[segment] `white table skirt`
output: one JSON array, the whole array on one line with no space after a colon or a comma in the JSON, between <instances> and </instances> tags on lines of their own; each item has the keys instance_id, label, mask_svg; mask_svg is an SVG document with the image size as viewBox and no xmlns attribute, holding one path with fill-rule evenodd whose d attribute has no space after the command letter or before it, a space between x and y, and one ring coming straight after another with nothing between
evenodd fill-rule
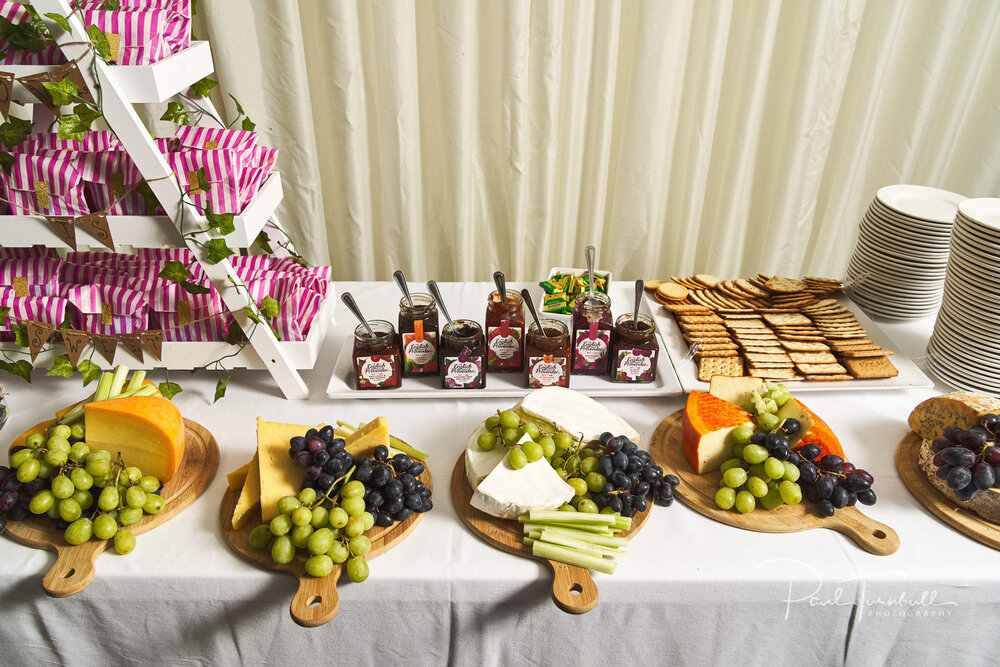
<instances>
[{"instance_id":1,"label":"white table skirt","mask_svg":"<svg viewBox=\"0 0 1000 667\"><path fill-rule=\"evenodd\" d=\"M230 552L218 529L218 508L227 483L221 473L201 499L165 526L138 537L135 552L122 558L110 552L98 558L94 581L80 594L64 599L47 598L39 582L54 560L52 554L0 540L1 655L4 663L288 664L294 661L375 664L592 664L598 660L639 664L774 663L841 664L987 662L1000 653L1000 635L992 631L1000 593L1000 555L942 523L916 502L900 481L893 462L897 443L907 433L906 418L915 404L948 388L865 392L825 391L806 395L807 403L837 432L851 460L875 474L878 504L863 511L898 531L902 548L889 558L871 555L837 532L823 530L786 534L753 533L719 524L676 502L670 509L656 508L614 576L595 575L601 598L593 612L577 617L560 612L550 600L551 572L540 562L508 555L479 541L458 520L448 492L450 474L471 429L506 400L448 398L331 401L324 394L339 348L355 325L341 304L317 368L304 374L314 396L302 402L284 400L265 372L236 371L225 399L213 407L214 378L175 374L186 390L175 399L185 416L206 426L220 443L222 474L249 461L255 446L254 418L308 424L339 419L356 422L387 414L393 432L429 453L436 506L414 533L394 549L372 560L370 580L362 584L341 583L342 608L332 622L314 630L297 627L287 613L296 582L287 575L257 568ZM12 416L3 433L10 438L81 395L79 384L37 374L30 387L15 379L7 383ZM602 400L639 430L645 443L661 419L684 405L679 397ZM879 322L901 351L920 362L933 322L931 318L907 323ZM371 317L395 318L395 299L365 300L378 283L340 283ZM486 285L443 285L446 298L456 290L488 293Z\"/></svg>"}]
</instances>

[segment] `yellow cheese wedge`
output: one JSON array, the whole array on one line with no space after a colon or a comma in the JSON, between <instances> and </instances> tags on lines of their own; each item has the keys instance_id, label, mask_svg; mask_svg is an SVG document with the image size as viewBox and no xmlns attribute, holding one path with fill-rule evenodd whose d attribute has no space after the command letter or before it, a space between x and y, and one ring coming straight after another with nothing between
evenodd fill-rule
<instances>
[{"instance_id":1,"label":"yellow cheese wedge","mask_svg":"<svg viewBox=\"0 0 1000 667\"><path fill-rule=\"evenodd\" d=\"M249 469L252 466L257 467L256 458L246 464L226 475L230 490L236 491L241 489L244 487L247 477Z\"/></svg>"},{"instance_id":2,"label":"yellow cheese wedge","mask_svg":"<svg viewBox=\"0 0 1000 667\"><path fill-rule=\"evenodd\" d=\"M346 440L345 449L354 456L366 454L379 445L389 446L389 434L388 421L386 417L380 416L375 419L353 433Z\"/></svg>"},{"instance_id":3,"label":"yellow cheese wedge","mask_svg":"<svg viewBox=\"0 0 1000 667\"><path fill-rule=\"evenodd\" d=\"M179 410L171 401L157 396L135 396L88 403L85 407L86 441L91 450L106 449L115 457L120 453L126 465L139 467L144 474L153 475L164 483L173 478L183 458L185 435L184 424Z\"/></svg>"},{"instance_id":4,"label":"yellow cheese wedge","mask_svg":"<svg viewBox=\"0 0 1000 667\"><path fill-rule=\"evenodd\" d=\"M258 417L257 424L258 461L260 485L260 498L262 519L266 522L278 515L277 504L280 498L287 495L297 495L300 489L302 478L305 472L288 454L289 442L292 437L304 435L312 426L268 422Z\"/></svg>"},{"instance_id":5,"label":"yellow cheese wedge","mask_svg":"<svg viewBox=\"0 0 1000 667\"><path fill-rule=\"evenodd\" d=\"M251 461L237 471L246 469L242 490L232 517L232 525L234 530L240 530L248 519L252 510L259 504L261 496L261 488L258 461L258 454L255 454Z\"/></svg>"}]
</instances>

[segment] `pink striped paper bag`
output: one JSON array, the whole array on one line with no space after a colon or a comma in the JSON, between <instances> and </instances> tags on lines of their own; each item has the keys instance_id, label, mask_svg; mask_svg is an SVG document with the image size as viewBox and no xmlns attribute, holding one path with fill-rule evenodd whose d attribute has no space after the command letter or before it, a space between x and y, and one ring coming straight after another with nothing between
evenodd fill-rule
<instances>
[{"instance_id":1,"label":"pink striped paper bag","mask_svg":"<svg viewBox=\"0 0 1000 667\"><path fill-rule=\"evenodd\" d=\"M78 265L66 264L60 269L61 291L71 286L91 284L122 288L135 291L146 292L153 286L155 279L152 275L133 276L115 270L109 267L98 265ZM65 294L60 292L60 296L68 296Z\"/></svg>"},{"instance_id":2,"label":"pink striped paper bag","mask_svg":"<svg viewBox=\"0 0 1000 667\"><path fill-rule=\"evenodd\" d=\"M37 53L22 49L12 48L5 39L0 38L0 52L6 51L0 64L21 65L51 65L64 63L65 59L59 47L53 43ZM31 19L23 3L0 0L0 17L7 20L16 25Z\"/></svg>"},{"instance_id":3,"label":"pink striped paper bag","mask_svg":"<svg viewBox=\"0 0 1000 667\"><path fill-rule=\"evenodd\" d=\"M175 283L157 286L149 293L149 302L156 326L163 330L163 341L198 342L224 340L226 335L226 322L229 315L217 293L198 295L189 294Z\"/></svg>"},{"instance_id":4,"label":"pink striped paper bag","mask_svg":"<svg viewBox=\"0 0 1000 667\"><path fill-rule=\"evenodd\" d=\"M108 215L144 215L146 211L146 202L135 186L143 180L142 174L129 155L123 150L116 151L86 153L82 159L82 171L84 175L86 197L90 208L95 211L106 210Z\"/></svg>"},{"instance_id":5,"label":"pink striped paper bag","mask_svg":"<svg viewBox=\"0 0 1000 667\"><path fill-rule=\"evenodd\" d=\"M112 59L119 65L147 65L158 61L171 53L166 40L167 25L169 18L167 12L159 10L137 10L133 11L111 10L91 10L83 10L85 26L94 25L110 36L116 35L119 43L118 52L112 54Z\"/></svg>"},{"instance_id":6,"label":"pink striped paper bag","mask_svg":"<svg viewBox=\"0 0 1000 667\"><path fill-rule=\"evenodd\" d=\"M183 150L167 155L168 161L180 180L181 186L187 191L194 190L186 196L197 206L207 211L210 207L213 213L239 213L242 209L239 187L239 178L245 165L243 157L240 153L228 150ZM208 184L198 182L197 171L203 167ZM205 193L205 186L210 189Z\"/></svg>"},{"instance_id":7,"label":"pink striped paper bag","mask_svg":"<svg viewBox=\"0 0 1000 667\"><path fill-rule=\"evenodd\" d=\"M50 257L52 252L47 246L36 245L36 246L20 248L7 248L0 246L0 260L15 259L26 259L36 257Z\"/></svg>"},{"instance_id":8,"label":"pink striped paper bag","mask_svg":"<svg viewBox=\"0 0 1000 667\"><path fill-rule=\"evenodd\" d=\"M104 285L77 285L67 289L66 294L76 310L79 319L75 323L78 328L93 334L107 335L124 334L134 334L147 329L149 308L144 292Z\"/></svg>"},{"instance_id":9,"label":"pink striped paper bag","mask_svg":"<svg viewBox=\"0 0 1000 667\"><path fill-rule=\"evenodd\" d=\"M305 339L315 318L322 306L323 296L310 290L304 289L295 281L266 277L249 281L245 284L257 305L266 296L270 296L280 303L280 314L269 322L275 329L281 341L301 341Z\"/></svg>"},{"instance_id":10,"label":"pink striped paper bag","mask_svg":"<svg viewBox=\"0 0 1000 667\"><path fill-rule=\"evenodd\" d=\"M221 128L180 126L175 133L175 137L179 140L182 147L197 150L229 150L250 154L257 145L258 137L258 132Z\"/></svg>"},{"instance_id":11,"label":"pink striped paper bag","mask_svg":"<svg viewBox=\"0 0 1000 667\"><path fill-rule=\"evenodd\" d=\"M119 0L119 10L159 10L165 12L167 18L164 33L164 38L169 48L169 53L175 53L186 48L190 45L191 33L191 5L190 0ZM105 0L82 0L76 5L85 10L96 10L103 6Z\"/></svg>"},{"instance_id":12,"label":"pink striped paper bag","mask_svg":"<svg viewBox=\"0 0 1000 667\"><path fill-rule=\"evenodd\" d=\"M249 164L244 170L240 180L241 197L244 204L248 203L253 200L260 188L267 179L275 165L278 151L267 147L258 146L251 152Z\"/></svg>"},{"instance_id":13,"label":"pink striped paper bag","mask_svg":"<svg viewBox=\"0 0 1000 667\"><path fill-rule=\"evenodd\" d=\"M11 204L11 214L18 215L81 216L89 212L84 196L82 174L79 168L78 154L70 151L57 151L45 156L15 155L10 177L4 180L6 193L5 197Z\"/></svg>"},{"instance_id":14,"label":"pink striped paper bag","mask_svg":"<svg viewBox=\"0 0 1000 667\"><path fill-rule=\"evenodd\" d=\"M16 259L0 260L0 287L11 288L21 297L30 296L56 296L59 288L59 269L60 261L47 256L39 255L31 257Z\"/></svg>"},{"instance_id":15,"label":"pink striped paper bag","mask_svg":"<svg viewBox=\"0 0 1000 667\"><path fill-rule=\"evenodd\" d=\"M37 296L21 297L17 296L15 290L7 287L0 287L0 307L9 309L6 320L0 323L0 342L10 342L16 340L12 330L12 326L24 320L30 320L55 326L62 325L68 311L68 301L59 297L49 296Z\"/></svg>"},{"instance_id":16,"label":"pink striped paper bag","mask_svg":"<svg viewBox=\"0 0 1000 667\"><path fill-rule=\"evenodd\" d=\"M10 149L11 152L34 154L50 154L47 152L54 151L101 152L105 151L122 150L121 144L116 136L110 131L88 131L83 141L60 139L57 133L37 133L28 135L22 143Z\"/></svg>"}]
</instances>

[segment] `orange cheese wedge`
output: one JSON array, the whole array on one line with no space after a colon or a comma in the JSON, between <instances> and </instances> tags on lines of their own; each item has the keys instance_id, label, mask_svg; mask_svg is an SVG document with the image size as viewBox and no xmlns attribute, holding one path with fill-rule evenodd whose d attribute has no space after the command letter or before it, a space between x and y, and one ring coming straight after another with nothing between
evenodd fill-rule
<instances>
[{"instance_id":1,"label":"orange cheese wedge","mask_svg":"<svg viewBox=\"0 0 1000 667\"><path fill-rule=\"evenodd\" d=\"M809 444L817 444L821 450L820 458L829 454L837 455L847 461L843 448L839 440L826 423L817 415L799 401L793 398L799 405L803 409L807 412L812 421L812 426L799 440L792 449L797 450Z\"/></svg>"},{"instance_id":2,"label":"orange cheese wedge","mask_svg":"<svg viewBox=\"0 0 1000 667\"><path fill-rule=\"evenodd\" d=\"M752 425L753 421L749 413L741 408L722 399L700 391L690 391L683 418L682 446L686 458L698 475L718 469L725 460L733 457L731 431L737 427L743 425Z\"/></svg>"},{"instance_id":3,"label":"orange cheese wedge","mask_svg":"<svg viewBox=\"0 0 1000 667\"><path fill-rule=\"evenodd\" d=\"M120 453L126 465L139 467L144 474L153 475L163 482L168 482L174 476L183 458L185 438L184 425L180 411L171 401L157 396L138 396L93 402L85 406L86 441L91 450L104 449L110 451L113 457Z\"/></svg>"}]
</instances>

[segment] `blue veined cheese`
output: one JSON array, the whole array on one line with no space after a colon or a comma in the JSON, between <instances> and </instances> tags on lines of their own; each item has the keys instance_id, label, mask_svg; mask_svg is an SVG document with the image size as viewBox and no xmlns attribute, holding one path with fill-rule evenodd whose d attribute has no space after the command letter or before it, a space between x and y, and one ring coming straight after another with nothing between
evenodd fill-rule
<instances>
[{"instance_id":1,"label":"blue veined cheese","mask_svg":"<svg viewBox=\"0 0 1000 667\"><path fill-rule=\"evenodd\" d=\"M553 386L534 390L523 397L516 407L528 415L552 424L561 430L575 436L583 435L584 441L597 440L602 432L609 432L613 435L623 435L634 442L639 442L639 433L622 418L593 399L570 389Z\"/></svg>"}]
</instances>

